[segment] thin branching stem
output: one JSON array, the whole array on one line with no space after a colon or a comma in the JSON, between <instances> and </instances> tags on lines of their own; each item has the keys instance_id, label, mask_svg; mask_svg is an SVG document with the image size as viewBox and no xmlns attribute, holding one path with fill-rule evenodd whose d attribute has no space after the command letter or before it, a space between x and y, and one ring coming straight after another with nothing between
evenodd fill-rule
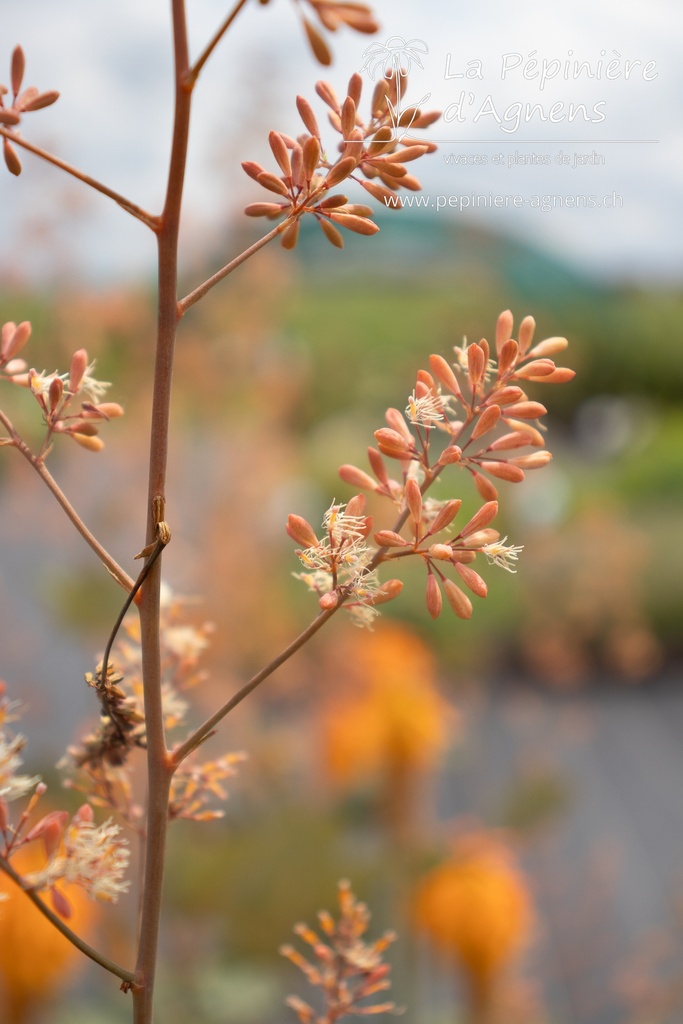
<instances>
[{"instance_id":1,"label":"thin branching stem","mask_svg":"<svg viewBox=\"0 0 683 1024\"><path fill-rule=\"evenodd\" d=\"M192 306L197 302L211 289L272 240L284 231L292 221L288 219L280 224L254 243L181 300L178 304L178 309L181 316Z\"/></svg>"},{"instance_id":2,"label":"thin branching stem","mask_svg":"<svg viewBox=\"0 0 683 1024\"><path fill-rule=\"evenodd\" d=\"M106 550L86 526L46 467L43 461L36 456L16 431L10 421L4 413L0 411L0 421L11 436L12 444L24 457L41 478L58 502L72 523L87 543L100 559L111 575L126 591L130 591L133 585L132 579Z\"/></svg>"},{"instance_id":3,"label":"thin branching stem","mask_svg":"<svg viewBox=\"0 0 683 1024\"><path fill-rule=\"evenodd\" d=\"M186 79L186 85L192 87L196 81L204 65L241 10L249 0L238 0L235 6L220 26L188 73Z\"/></svg>"},{"instance_id":4,"label":"thin branching stem","mask_svg":"<svg viewBox=\"0 0 683 1024\"><path fill-rule=\"evenodd\" d=\"M6 858L0 855L0 869L4 871L26 895L41 913L59 930L64 937L89 958L119 978L129 986L135 982L135 975L130 971L122 967L91 946L69 928L61 918L47 906L38 894L28 886Z\"/></svg>"},{"instance_id":5,"label":"thin branching stem","mask_svg":"<svg viewBox=\"0 0 683 1024\"><path fill-rule=\"evenodd\" d=\"M159 218L146 211L119 193L52 154L29 142L15 132L0 126L0 135L70 175L85 184L116 202L120 207L156 232L159 227Z\"/></svg>"}]
</instances>

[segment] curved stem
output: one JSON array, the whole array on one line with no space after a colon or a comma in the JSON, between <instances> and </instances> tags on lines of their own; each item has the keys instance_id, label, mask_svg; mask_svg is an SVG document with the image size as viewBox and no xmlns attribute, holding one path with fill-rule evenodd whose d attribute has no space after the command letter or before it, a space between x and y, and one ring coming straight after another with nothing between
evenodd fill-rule
<instances>
[{"instance_id":1,"label":"curved stem","mask_svg":"<svg viewBox=\"0 0 683 1024\"><path fill-rule=\"evenodd\" d=\"M204 65L223 36L227 31L234 20L241 10L246 4L248 0L238 0L236 6L226 18L209 42L200 56L189 71L186 77L186 84L193 86L197 79Z\"/></svg>"},{"instance_id":2,"label":"curved stem","mask_svg":"<svg viewBox=\"0 0 683 1024\"><path fill-rule=\"evenodd\" d=\"M62 935L84 954L111 973L118 977L128 986L132 986L135 981L135 975L130 971L122 967L92 947L69 928L59 916L53 912L33 890L27 887L22 878L4 857L0 855L0 869L4 871L26 895L43 915L60 931Z\"/></svg>"},{"instance_id":3,"label":"curved stem","mask_svg":"<svg viewBox=\"0 0 683 1024\"><path fill-rule=\"evenodd\" d=\"M253 255L281 233L289 226L290 221L286 220L249 247L222 268L210 278L178 302L178 309L181 316L193 305L197 302L212 288Z\"/></svg>"},{"instance_id":4,"label":"curved stem","mask_svg":"<svg viewBox=\"0 0 683 1024\"><path fill-rule=\"evenodd\" d=\"M6 128L0 126L0 135L6 138L14 144L21 147L60 169L114 201L127 212L145 224L154 231L158 231L159 225L159 218L147 212L128 199L97 180L57 157L24 139L19 135Z\"/></svg>"},{"instance_id":5,"label":"curved stem","mask_svg":"<svg viewBox=\"0 0 683 1024\"><path fill-rule=\"evenodd\" d=\"M24 457L38 474L56 499L68 517L86 542L97 555L112 576L125 590L130 591L133 586L133 580L118 564L86 526L44 464L29 448L15 430L8 418L0 410L0 421L9 432L12 438L12 444Z\"/></svg>"}]
</instances>

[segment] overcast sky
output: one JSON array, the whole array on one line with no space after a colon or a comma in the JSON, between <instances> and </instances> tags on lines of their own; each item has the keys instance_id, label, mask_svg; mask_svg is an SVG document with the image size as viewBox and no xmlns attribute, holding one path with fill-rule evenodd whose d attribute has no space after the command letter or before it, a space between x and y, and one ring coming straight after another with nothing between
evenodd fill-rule
<instances>
[{"instance_id":1,"label":"overcast sky","mask_svg":"<svg viewBox=\"0 0 683 1024\"><path fill-rule=\"evenodd\" d=\"M376 0L382 29L375 42L401 48L401 37L424 66L413 63L407 98L446 112L429 134L440 142L439 152L418 166L429 205L439 216L522 237L596 274L644 280L680 280L683 263L683 10L677 0L578 0L552 5L523 0L483 0L458 4L445 0ZM21 41L27 56L26 84L61 90L59 103L24 120L23 134L154 211L160 207L171 126L169 2L160 0L29 0L4 7L0 81L6 81L11 46ZM315 79L325 76L341 93L350 73L361 68L372 38L341 30L333 40L335 65L321 70L311 59L292 0L272 0L266 8L252 0L208 64L197 90L187 191L187 243L192 253L207 239L216 246L216 227L231 209L262 196L238 166L241 159L270 160L264 141L271 126L293 135L302 129L293 102L297 92L314 99ZM17 181L4 172L0 181L0 267L46 269L39 253L52 253L55 237L64 254L63 265L99 276L134 274L153 266L154 250L147 232L104 198L80 195L61 173L25 157L25 172ZM222 0L190 0L192 42L195 54L229 8ZM472 209L477 196L509 206ZM578 79L574 62L586 62ZM544 197L555 207L544 212Z\"/></svg>"}]
</instances>

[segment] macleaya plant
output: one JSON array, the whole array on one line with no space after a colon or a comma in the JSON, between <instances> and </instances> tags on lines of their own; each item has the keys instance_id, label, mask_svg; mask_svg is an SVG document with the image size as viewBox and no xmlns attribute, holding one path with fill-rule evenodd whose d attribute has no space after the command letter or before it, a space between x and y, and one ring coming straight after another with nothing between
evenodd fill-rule
<instances>
[{"instance_id":1,"label":"macleaya plant","mask_svg":"<svg viewBox=\"0 0 683 1024\"><path fill-rule=\"evenodd\" d=\"M556 366L552 358L567 346L557 337L533 344L534 320L526 316L513 340L513 320L509 311L499 316L491 346L484 340L455 347L453 355L432 354L429 370L420 370L404 410L388 409L387 424L376 431L367 471L345 464L340 477L356 491L368 493L390 515L384 524L374 524L363 493L330 504L318 530L296 513L288 516L287 531L297 545L300 572L296 575L317 598L318 610L310 624L202 724L191 731L185 724L188 691L201 677L197 664L209 638L209 629L186 624L182 603L161 586L162 553L171 540L165 497L174 344L183 315L211 289L276 237L287 250L296 246L301 219L314 218L326 239L342 249L345 229L368 237L378 231L371 206L350 201L344 192L358 185L373 201L399 209L401 189L420 189L405 166L433 151L413 133L431 125L439 114L403 105L407 74L398 59L397 36L388 49L375 44L365 52L373 77L384 69L370 96L363 98L363 77L353 74L343 100L327 82L318 82L317 97L326 106L330 139L323 135L313 105L303 96L295 100L303 131L296 137L272 130L269 139L276 170L248 161L242 167L269 199L257 198L246 209L247 216L262 217L277 223L248 248L183 297L178 294L178 238L194 87L207 60L248 0L239 1L194 61L189 56L184 0L170 0L175 61L175 118L165 200L161 213L150 213L61 158L32 144L20 131L26 116L54 104L59 93L23 87L25 59L18 45L11 56L10 87L0 86L0 133L5 163L12 176L21 174L22 151L53 165L116 203L149 229L159 247L156 358L151 413L148 492L139 513L147 519L142 569L134 579L92 534L47 468L49 454L62 435L93 453L101 450L110 422L124 413L118 404L106 400L107 386L83 347L74 352L68 371L40 372L29 364L31 324L6 322L0 334L0 385L24 388L40 408L43 439L34 448L20 435L0 405L0 445L15 449L48 487L56 501L126 595L100 662L84 676L100 712L99 727L70 748L59 766L85 801L73 816L59 809L40 814L45 786L37 777L21 773L24 738L12 728L20 706L0 690L0 867L66 939L120 980L124 992L131 992L133 1021L148 1024L152 1019L168 822L179 818L208 820L220 814L214 803L226 797L225 782L236 772L241 753L203 761L199 748L231 711L343 608L358 626L371 626L381 605L400 596L399 572L405 558L418 559L424 568L427 611L436 619L444 598L457 617L467 619L473 611L469 594L486 597L487 585L474 564L492 563L513 572L521 548L502 539L492 524L499 509L495 481L522 482L526 471L545 466L551 454L544 447L540 421L547 410L525 388L536 383L562 383L574 372ZM368 913L345 884L340 885L340 920L320 914L322 937L298 925L297 934L312 947L315 966L290 947L283 950L325 994L321 1013L296 996L288 1001L302 1022L330 1024L350 1015L380 1013L392 1005L376 998L388 988L388 966L381 961L391 935L370 945L364 944ZM79 887L93 900L110 903L129 890L130 842L137 838L143 848L136 962L122 966L88 943L71 928L72 908L65 893ZM315 57L327 65L331 58L325 35L343 26L365 33L378 29L371 10L363 3L299 0L295 4ZM459 495L437 499L428 493L438 477L454 489L454 473L464 471L478 491L483 504L466 523L458 523ZM143 750L148 774L144 807L133 798L130 757ZM41 866L22 873L20 850L42 849Z\"/></svg>"}]
</instances>

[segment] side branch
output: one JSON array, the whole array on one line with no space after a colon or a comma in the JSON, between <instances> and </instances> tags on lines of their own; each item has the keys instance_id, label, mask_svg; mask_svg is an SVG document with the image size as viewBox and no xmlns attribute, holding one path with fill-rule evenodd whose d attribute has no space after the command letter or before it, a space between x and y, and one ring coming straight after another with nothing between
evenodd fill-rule
<instances>
[{"instance_id":1,"label":"side branch","mask_svg":"<svg viewBox=\"0 0 683 1024\"><path fill-rule=\"evenodd\" d=\"M194 85L204 65L221 39L227 31L236 17L247 2L247 0L238 0L236 6L226 18L214 35L188 73L185 80L185 86L191 89Z\"/></svg>"},{"instance_id":2,"label":"side branch","mask_svg":"<svg viewBox=\"0 0 683 1024\"><path fill-rule=\"evenodd\" d=\"M193 305L197 302L212 288L248 259L286 229L291 221L287 220L280 224L244 251L205 282L190 293L178 303L178 311L181 316Z\"/></svg>"},{"instance_id":3,"label":"side branch","mask_svg":"<svg viewBox=\"0 0 683 1024\"><path fill-rule=\"evenodd\" d=\"M151 214L112 189L59 158L24 139L19 134L0 126L0 136L5 137L10 141L69 174L78 180L113 200L124 210L139 220L156 233L159 228L159 218Z\"/></svg>"},{"instance_id":4,"label":"side branch","mask_svg":"<svg viewBox=\"0 0 683 1024\"><path fill-rule=\"evenodd\" d=\"M0 412L0 421L10 434L12 439L12 444L24 457L38 474L56 499L68 517L86 542L96 554L114 579L128 592L132 589L134 581L106 550L86 526L44 464L28 447L16 432L4 413Z\"/></svg>"},{"instance_id":5,"label":"side branch","mask_svg":"<svg viewBox=\"0 0 683 1024\"><path fill-rule=\"evenodd\" d=\"M135 975L130 971L122 967L92 947L69 928L59 916L53 912L35 892L26 886L21 876L17 873L8 860L0 855L0 869L4 871L26 895L43 915L60 931L62 935L84 954L111 973L118 977L128 986L132 986L135 982Z\"/></svg>"}]
</instances>

